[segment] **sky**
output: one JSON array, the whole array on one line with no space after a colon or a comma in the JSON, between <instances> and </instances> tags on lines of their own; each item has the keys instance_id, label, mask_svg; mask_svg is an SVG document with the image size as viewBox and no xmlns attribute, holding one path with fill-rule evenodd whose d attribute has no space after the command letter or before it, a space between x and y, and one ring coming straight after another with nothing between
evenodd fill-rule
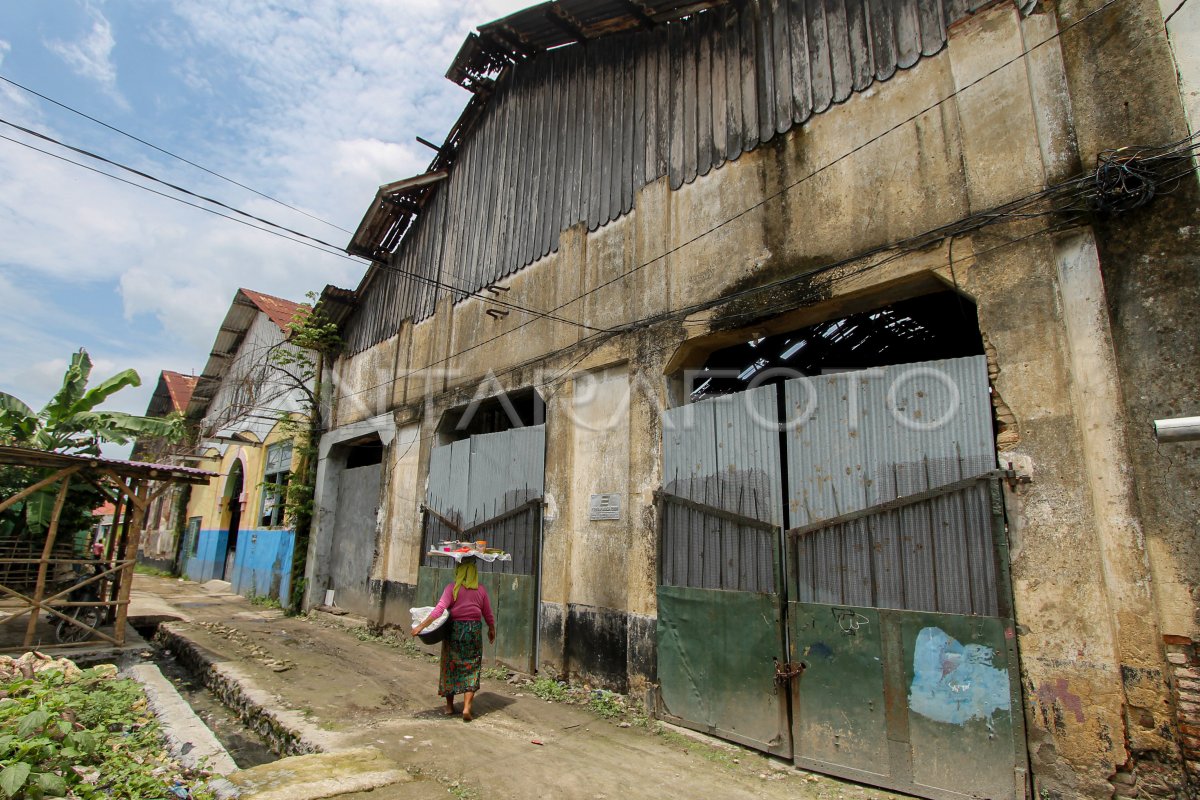
<instances>
[{"instance_id":1,"label":"sky","mask_svg":"<svg viewBox=\"0 0 1200 800\"><path fill-rule=\"evenodd\" d=\"M344 248L381 184L421 173L434 155L414 137L441 142L469 96L443 76L465 36L477 26L532 4L526 0L5 0L0 3L0 76L243 185L248 191L0 80L0 118ZM298 245L66 162L68 158L168 194L175 193L0 123L0 268L0 388L39 410L56 391L71 353L83 346L94 360L93 383L132 366L144 383L116 394L104 408L144 414L161 369L199 375L236 288L244 287L299 301L328 284L355 288L366 264Z\"/></svg>"}]
</instances>

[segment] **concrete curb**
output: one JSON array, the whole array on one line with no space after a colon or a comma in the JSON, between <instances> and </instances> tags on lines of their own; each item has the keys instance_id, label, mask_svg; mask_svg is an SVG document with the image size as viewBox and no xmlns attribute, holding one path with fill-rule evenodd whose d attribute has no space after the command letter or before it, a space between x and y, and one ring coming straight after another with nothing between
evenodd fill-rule
<instances>
[{"instance_id":1,"label":"concrete curb","mask_svg":"<svg viewBox=\"0 0 1200 800\"><path fill-rule=\"evenodd\" d=\"M413 777L373 747L346 750L336 753L325 753L291 757L243 771L231 776L244 798L256 800L315 800L371 790L399 783L411 782Z\"/></svg>"},{"instance_id":2,"label":"concrete curb","mask_svg":"<svg viewBox=\"0 0 1200 800\"><path fill-rule=\"evenodd\" d=\"M207 782L219 799L238 797L238 790L224 777L238 770L237 765L211 731L154 664L138 664L127 668L126 673L143 687L150 708L158 718L170 752L185 766L191 768L202 768L219 776Z\"/></svg>"},{"instance_id":3,"label":"concrete curb","mask_svg":"<svg viewBox=\"0 0 1200 800\"><path fill-rule=\"evenodd\" d=\"M160 624L155 640L173 652L182 664L192 671L219 700L238 715L242 722L262 736L275 752L284 757L341 750L341 735L318 728L297 712L278 708L279 700L255 684L251 678L234 665L218 662L201 646L191 640L184 625L177 623Z\"/></svg>"}]
</instances>

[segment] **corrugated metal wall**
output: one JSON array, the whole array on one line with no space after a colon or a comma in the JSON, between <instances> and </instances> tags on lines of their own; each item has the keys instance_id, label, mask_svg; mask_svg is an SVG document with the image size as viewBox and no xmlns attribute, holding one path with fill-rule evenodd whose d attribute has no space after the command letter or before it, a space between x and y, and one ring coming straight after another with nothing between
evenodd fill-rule
<instances>
[{"instance_id":1,"label":"corrugated metal wall","mask_svg":"<svg viewBox=\"0 0 1200 800\"><path fill-rule=\"evenodd\" d=\"M945 47L947 26L985 4L982 0L763 0L727 6L645 32L609 37L544 53L504 74L477 128L461 150L449 180L441 186L413 226L393 260L394 270L380 269L365 288L359 310L346 327L350 352L358 352L396 333L404 319L424 319L433 312L435 289L402 276L403 270L474 292L557 250L560 231L585 222L590 231L631 211L638 189L667 174L675 189L836 104Z\"/></svg>"},{"instance_id":2,"label":"corrugated metal wall","mask_svg":"<svg viewBox=\"0 0 1200 800\"><path fill-rule=\"evenodd\" d=\"M545 425L539 425L474 436L469 439L434 448L431 453L426 505L465 528L503 514L543 495L545 446ZM512 517L491 529L487 536L490 545L512 553L512 562L480 563L480 572L497 571L531 575L535 558L536 536L541 509L534 506L526 513ZM426 552L444 538L458 538L438 524L426 528L423 548Z\"/></svg>"},{"instance_id":3,"label":"corrugated metal wall","mask_svg":"<svg viewBox=\"0 0 1200 800\"><path fill-rule=\"evenodd\" d=\"M786 422L791 428L787 447L791 527L801 527L984 473L996 467L986 357L979 356L896 366L790 381L786 385ZM996 576L992 537L991 500L986 482L975 487L885 514L804 535L795 547L800 602L996 615Z\"/></svg>"},{"instance_id":4,"label":"corrugated metal wall","mask_svg":"<svg viewBox=\"0 0 1200 800\"><path fill-rule=\"evenodd\" d=\"M675 408L664 412L664 492L781 527L783 511L776 391L770 386ZM667 503L663 507L660 584L695 588L761 592L777 591L775 561L778 544L778 530L765 530Z\"/></svg>"}]
</instances>

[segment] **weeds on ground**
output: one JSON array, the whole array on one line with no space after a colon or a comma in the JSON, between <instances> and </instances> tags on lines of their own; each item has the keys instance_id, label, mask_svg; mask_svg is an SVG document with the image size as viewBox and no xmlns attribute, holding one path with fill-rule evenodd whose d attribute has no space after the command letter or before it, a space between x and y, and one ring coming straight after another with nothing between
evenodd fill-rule
<instances>
[{"instance_id":1,"label":"weeds on ground","mask_svg":"<svg viewBox=\"0 0 1200 800\"><path fill-rule=\"evenodd\" d=\"M149 565L140 563L136 563L134 567L135 573L149 576L165 578L173 578L174 576L168 571Z\"/></svg>"},{"instance_id":2,"label":"weeds on ground","mask_svg":"<svg viewBox=\"0 0 1200 800\"><path fill-rule=\"evenodd\" d=\"M406 655L417 658L429 660L435 657L425 652L413 638L385 628L368 626L359 626L348 630L354 637L361 641L374 642L397 649Z\"/></svg>"},{"instance_id":3,"label":"weeds on ground","mask_svg":"<svg viewBox=\"0 0 1200 800\"><path fill-rule=\"evenodd\" d=\"M0 687L4 699L0 706L0 794L12 800L38 800L47 796L67 796L85 800L118 797L134 800L155 800L181 791L198 800L211 800L213 796L203 785L201 778L182 769L165 751L158 722L148 709L146 698L135 681L114 678L115 670L99 668L76 674L69 681L60 670L48 670Z\"/></svg>"},{"instance_id":4,"label":"weeds on ground","mask_svg":"<svg viewBox=\"0 0 1200 800\"><path fill-rule=\"evenodd\" d=\"M625 716L627 709L627 704L624 696L605 689L596 689L591 692L587 702L589 708L603 718L611 719Z\"/></svg>"},{"instance_id":5,"label":"weeds on ground","mask_svg":"<svg viewBox=\"0 0 1200 800\"><path fill-rule=\"evenodd\" d=\"M486 679L500 681L507 681L511 678L513 673L505 667L499 666L488 666L482 668L481 677Z\"/></svg>"},{"instance_id":6,"label":"weeds on ground","mask_svg":"<svg viewBox=\"0 0 1200 800\"><path fill-rule=\"evenodd\" d=\"M249 600L252 605L273 609L282 609L282 605L278 598L267 595L256 595L250 595Z\"/></svg>"},{"instance_id":7,"label":"weeds on ground","mask_svg":"<svg viewBox=\"0 0 1200 800\"><path fill-rule=\"evenodd\" d=\"M540 699L552 702L563 702L569 700L569 696L567 684L548 677L540 677L533 680L530 686L530 691Z\"/></svg>"},{"instance_id":8,"label":"weeds on ground","mask_svg":"<svg viewBox=\"0 0 1200 800\"><path fill-rule=\"evenodd\" d=\"M736 769L740 762L731 752L718 747L699 742L681 734L665 729L661 725L656 728L655 733L671 746L677 747L692 755L697 755L704 759L729 769Z\"/></svg>"}]
</instances>

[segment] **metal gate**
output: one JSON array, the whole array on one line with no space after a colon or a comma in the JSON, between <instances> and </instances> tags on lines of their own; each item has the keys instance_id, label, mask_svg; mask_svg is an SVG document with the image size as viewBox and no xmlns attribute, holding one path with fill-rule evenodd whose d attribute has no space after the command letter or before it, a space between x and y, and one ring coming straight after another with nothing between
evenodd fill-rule
<instances>
[{"instance_id":1,"label":"metal gate","mask_svg":"<svg viewBox=\"0 0 1200 800\"><path fill-rule=\"evenodd\" d=\"M726 441L761 441L768 427L779 443L772 475L785 475L786 529L781 550L787 576L760 597L769 604L787 654L769 680L758 667L760 653L741 651L723 655L730 663L718 673L671 669L680 651L704 646L701 629L692 629L686 647L662 636L663 618L674 618L669 561L711 557L714 550L690 531L725 508L720 502L682 522L669 484L664 490L661 540L686 553L664 552L660 593L660 679L665 709L671 714L672 698L722 696L731 688L783 706L790 724L783 743L761 748L790 754L799 766L933 798L1026 796L1026 758L999 473L995 467L986 361L977 357L866 370L790 381L783 386L782 418L766 413L777 401L774 387L769 398L719 398L738 407L761 409L719 432ZM716 437L696 426L686 437L664 434L664 467L675 464ZM764 640L767 615L744 616L744 601L714 594L707 604L725 606L731 626L757 629ZM747 723L734 717L704 719L687 709L683 722L718 732ZM691 457L696 483L736 466L730 459L705 464ZM746 548L725 546L721 552L724 572L743 573ZM743 448L724 445L717 452L734 454Z\"/></svg>"},{"instance_id":2,"label":"metal gate","mask_svg":"<svg viewBox=\"0 0 1200 800\"><path fill-rule=\"evenodd\" d=\"M785 661L780 544L783 511L776 393L774 387L763 387L732 397L722 397L669 410L664 416L664 488L658 495L661 526L659 566L657 641L661 717L778 755L791 755L786 692L774 684L778 666Z\"/></svg>"},{"instance_id":3,"label":"metal gate","mask_svg":"<svg viewBox=\"0 0 1200 800\"><path fill-rule=\"evenodd\" d=\"M497 622L497 638L494 644L485 641L485 659L498 661L520 671L531 672L536 668L537 611L540 601L540 558L545 446L545 425L539 425L479 436L432 449L426 500L423 508L422 557L418 575L417 606L434 605L446 583L453 580L452 562L427 554L443 540L485 541L512 554L512 561L479 562L481 582L488 591Z\"/></svg>"}]
</instances>

